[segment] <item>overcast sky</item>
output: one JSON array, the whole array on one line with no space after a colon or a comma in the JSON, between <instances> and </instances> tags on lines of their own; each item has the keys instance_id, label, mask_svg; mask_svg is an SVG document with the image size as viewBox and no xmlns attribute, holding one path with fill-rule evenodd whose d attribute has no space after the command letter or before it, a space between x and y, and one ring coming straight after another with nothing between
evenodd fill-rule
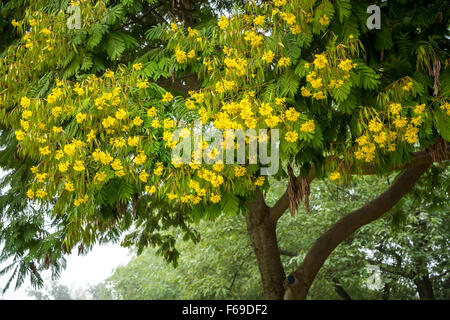
<instances>
[{"instance_id":1,"label":"overcast sky","mask_svg":"<svg viewBox=\"0 0 450 320\"><path fill-rule=\"evenodd\" d=\"M83 289L87 289L88 286L96 284L109 277L116 266L127 264L132 257L128 250L117 245L109 245L95 246L91 252L85 256L77 256L75 253L67 257L67 268L62 272L61 277L58 282L68 286L72 291ZM26 290L31 288L29 278L18 291L14 291L14 283L5 295L0 295L0 299L32 299L26 294ZM3 288L8 279L6 276L0 276L0 288ZM50 272L45 272L44 276L48 281L50 278ZM7 265L8 264L0 264L0 269Z\"/></svg>"},{"instance_id":2,"label":"overcast sky","mask_svg":"<svg viewBox=\"0 0 450 320\"><path fill-rule=\"evenodd\" d=\"M58 282L68 286L72 291L81 289L85 289L90 285L96 284L108 278L112 273L113 269L120 265L124 265L128 263L132 256L127 248L122 248L119 244L111 245L96 245L91 252L84 256L79 256L75 253L66 257L67 267L62 273ZM8 280L11 273L0 277L0 299L32 299L26 295L27 289L31 289L29 278L26 280L22 287L18 290L14 292L14 286L15 282L13 282L8 291L2 297L1 291ZM50 280L51 276L50 272L47 272L42 274L45 279ZM7 266L9 263L0 263L0 270ZM0 169L0 178L6 173ZM0 240L0 251L1 249L1 238Z\"/></svg>"}]
</instances>

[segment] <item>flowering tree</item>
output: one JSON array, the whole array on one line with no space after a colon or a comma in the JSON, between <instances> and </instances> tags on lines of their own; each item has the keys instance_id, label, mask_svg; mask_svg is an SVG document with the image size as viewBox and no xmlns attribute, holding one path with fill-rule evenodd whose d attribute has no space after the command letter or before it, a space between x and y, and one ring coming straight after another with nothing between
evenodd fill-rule
<instances>
[{"instance_id":1,"label":"flowering tree","mask_svg":"<svg viewBox=\"0 0 450 320\"><path fill-rule=\"evenodd\" d=\"M196 238L186 223L192 219L216 217L218 213L245 213L248 231L257 259L265 294L268 299L293 298L304 299L315 276L333 249L360 227L378 218L396 204L433 162L442 162L448 158L449 120L450 115L447 41L445 37L448 19L444 2L417 1L406 9L401 1L386 5L380 30L367 30L366 4L359 1L298 1L276 0L272 1L249 1L221 16L217 24L204 24L195 29L194 21L181 16L171 22L158 24L145 31L145 40L133 36L126 24L114 29L130 11L141 11L134 1L122 1L111 7L104 1L70 2L80 11L81 29L68 28L67 18L62 11L46 10L48 1L38 1L28 6L23 20L11 22L23 38L10 46L0 62L0 117L3 128L15 134L14 154L20 159L30 161L30 172L23 181L30 207L48 211L60 222L62 251L69 251L76 245L88 247L115 232L130 229L134 217L137 229L126 238L126 244L161 245L168 259L176 260L173 240L154 233L161 227L181 226L189 237ZM276 227L278 219L289 209L293 215L303 200L308 210L309 185L313 179L329 177L339 183L356 174L383 174L393 170L403 170L396 181L379 197L341 219L317 240L298 269L286 278L277 244ZM280 170L269 179L290 181L285 193L271 208L266 205L264 194L271 184L260 168L268 163L255 162L250 151L241 164L224 162L224 155L235 157L235 140L224 131L220 143L205 138L212 129L224 130L231 129L260 133L237 143L236 148L257 142L271 146L269 152L279 155ZM182 164L174 152L181 137L200 136L193 144L192 161ZM54 262L52 255L44 255L48 265ZM128 25L139 25L140 15ZM194 128L196 119L204 126ZM97 61L106 51L107 59ZM149 42L155 46L145 50ZM148 1L157 6L159 1Z\"/></svg>"}]
</instances>

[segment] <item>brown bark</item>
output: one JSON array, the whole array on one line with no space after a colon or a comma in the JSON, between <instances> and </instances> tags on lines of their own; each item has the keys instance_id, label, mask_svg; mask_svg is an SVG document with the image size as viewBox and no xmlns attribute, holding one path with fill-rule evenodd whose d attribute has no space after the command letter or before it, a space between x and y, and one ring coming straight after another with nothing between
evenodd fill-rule
<instances>
[{"instance_id":1,"label":"brown bark","mask_svg":"<svg viewBox=\"0 0 450 320\"><path fill-rule=\"evenodd\" d=\"M304 260L300 266L295 272L291 273L284 283L286 290L285 299L306 299L307 294L314 279L320 269L328 257L336 247L353 233L361 227L377 219L394 206L413 186L424 172L427 170L431 163L408 168L402 173L390 187L390 188L378 197L361 208L350 213L342 218L320 237L316 241L307 254Z\"/></svg>"},{"instance_id":2,"label":"brown bark","mask_svg":"<svg viewBox=\"0 0 450 320\"><path fill-rule=\"evenodd\" d=\"M246 216L247 229L256 257L260 273L264 291L265 298L269 300L282 300L284 292L283 283L285 277L285 273L281 261L276 234L276 222L273 221L270 214L270 208L266 205L262 195L258 193L255 198L250 204L250 211Z\"/></svg>"},{"instance_id":3,"label":"brown bark","mask_svg":"<svg viewBox=\"0 0 450 320\"><path fill-rule=\"evenodd\" d=\"M431 281L428 276L429 275L426 275L419 279L415 280L414 281L415 284L421 300L435 300L434 293Z\"/></svg>"},{"instance_id":4,"label":"brown bark","mask_svg":"<svg viewBox=\"0 0 450 320\"><path fill-rule=\"evenodd\" d=\"M335 278L333 278L333 281L335 286L335 290L338 295L344 300L352 300L350 296L340 284L338 280Z\"/></svg>"}]
</instances>

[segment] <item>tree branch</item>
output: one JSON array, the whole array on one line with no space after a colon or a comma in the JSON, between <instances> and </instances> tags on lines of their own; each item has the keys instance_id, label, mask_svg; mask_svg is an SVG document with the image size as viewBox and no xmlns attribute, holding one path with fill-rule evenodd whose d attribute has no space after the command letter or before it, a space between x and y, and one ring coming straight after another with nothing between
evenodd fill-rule
<instances>
[{"instance_id":1,"label":"tree branch","mask_svg":"<svg viewBox=\"0 0 450 320\"><path fill-rule=\"evenodd\" d=\"M290 256L290 257L294 257L298 255L298 253L285 250L281 249L279 251L281 255Z\"/></svg>"},{"instance_id":2,"label":"tree branch","mask_svg":"<svg viewBox=\"0 0 450 320\"><path fill-rule=\"evenodd\" d=\"M342 218L320 237L316 241L307 254L303 262L297 270L289 275L284 284L286 290L285 299L305 299L311 285L315 277L325 261L335 248L357 230L361 227L377 219L399 202L400 200L414 185L431 164L431 159L428 164L414 166L405 170L386 191L377 198L371 201L362 207L348 214Z\"/></svg>"},{"instance_id":3,"label":"tree branch","mask_svg":"<svg viewBox=\"0 0 450 320\"><path fill-rule=\"evenodd\" d=\"M418 152L413 152L414 157L411 161L399 166L392 166L388 171L392 171L425 165L429 165L433 162L432 158L427 151L422 151ZM289 199L287 189L285 193L284 193L270 210L272 218L275 223L289 207ZM355 170L352 166L343 164L343 169L346 173L351 174L355 174L370 175L377 174L376 166L372 165L367 166L364 168L359 170ZM310 171L307 176L307 179L309 183L314 179L316 174L314 165L312 165ZM450 149L450 145L447 145L447 151L445 160L449 160Z\"/></svg>"},{"instance_id":4,"label":"tree branch","mask_svg":"<svg viewBox=\"0 0 450 320\"><path fill-rule=\"evenodd\" d=\"M340 284L338 280L335 278L333 278L333 281L335 288L336 293L344 300L352 300L350 296Z\"/></svg>"}]
</instances>

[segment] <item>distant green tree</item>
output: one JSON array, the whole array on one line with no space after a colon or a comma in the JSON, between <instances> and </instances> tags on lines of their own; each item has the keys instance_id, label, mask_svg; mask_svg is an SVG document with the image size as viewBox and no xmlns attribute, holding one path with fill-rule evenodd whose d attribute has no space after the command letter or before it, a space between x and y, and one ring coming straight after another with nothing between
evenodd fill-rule
<instances>
[{"instance_id":1,"label":"distant green tree","mask_svg":"<svg viewBox=\"0 0 450 320\"><path fill-rule=\"evenodd\" d=\"M73 300L69 287L63 284L58 283L52 280L49 287L45 287L41 290L31 290L27 292L29 296L33 297L37 300Z\"/></svg>"},{"instance_id":2,"label":"distant green tree","mask_svg":"<svg viewBox=\"0 0 450 320\"><path fill-rule=\"evenodd\" d=\"M450 235L447 198L449 197L450 171L435 166L418 183L411 194L381 219L363 228L337 248L325 264L310 291L309 299L448 299L449 281L448 266L449 256L448 243ZM121 299L163 299L167 297L167 287L172 290L173 298L184 299L261 299L261 286L258 272L242 220L243 216L222 216L213 222L203 221L196 226L203 237L199 244L179 243L180 265L175 269L164 264L162 258L156 255L155 250L147 250L140 256L134 259L126 266L118 268L106 282L109 293L103 297ZM329 181L319 181L312 184L311 213L301 212L296 218L282 217L278 229L280 247L286 269L294 269L300 264L312 241L346 212L365 203L372 193L385 189L391 182L392 178L367 177L340 184ZM370 264L380 268L382 287L375 289L368 287L367 281L371 274L367 268ZM283 185L275 182L266 196L269 202L277 198L284 189Z\"/></svg>"}]
</instances>

